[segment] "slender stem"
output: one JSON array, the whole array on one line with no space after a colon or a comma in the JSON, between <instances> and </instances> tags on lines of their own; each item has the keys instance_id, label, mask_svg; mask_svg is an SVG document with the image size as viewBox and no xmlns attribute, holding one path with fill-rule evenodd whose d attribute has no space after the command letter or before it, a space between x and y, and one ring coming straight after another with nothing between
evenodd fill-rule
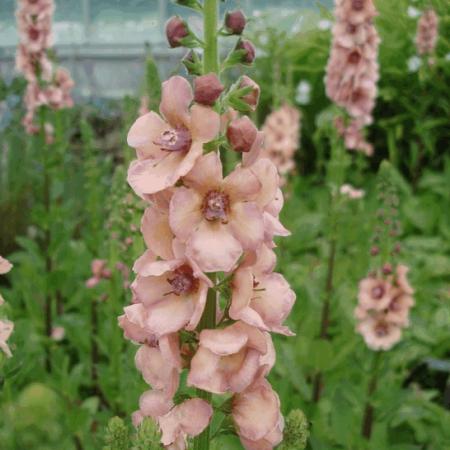
<instances>
[{"instance_id":1,"label":"slender stem","mask_svg":"<svg viewBox=\"0 0 450 450\"><path fill-rule=\"evenodd\" d=\"M205 0L204 5L204 40L205 44L204 53L204 74L212 72L217 73L219 72L218 45L217 31L218 25L218 0Z\"/></svg>"},{"instance_id":2,"label":"slender stem","mask_svg":"<svg viewBox=\"0 0 450 450\"><path fill-rule=\"evenodd\" d=\"M367 398L363 418L361 432L362 436L368 440L370 440L372 432L372 428L375 416L375 410L372 404L372 397L375 392L377 388L378 381L379 369L381 358L381 352L376 352L372 360L371 372L371 376L369 382L367 392Z\"/></svg>"}]
</instances>

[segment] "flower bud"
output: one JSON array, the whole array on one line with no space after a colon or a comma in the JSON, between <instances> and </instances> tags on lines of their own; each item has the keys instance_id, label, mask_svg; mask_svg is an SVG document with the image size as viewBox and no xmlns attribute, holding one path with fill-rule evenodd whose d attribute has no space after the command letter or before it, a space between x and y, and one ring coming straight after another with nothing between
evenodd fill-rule
<instances>
[{"instance_id":1,"label":"flower bud","mask_svg":"<svg viewBox=\"0 0 450 450\"><path fill-rule=\"evenodd\" d=\"M229 34L236 35L241 35L244 30L247 21L245 16L241 10L232 11L227 13L225 19L225 26L226 30Z\"/></svg>"},{"instance_id":2,"label":"flower bud","mask_svg":"<svg viewBox=\"0 0 450 450\"><path fill-rule=\"evenodd\" d=\"M389 263L387 263L383 265L382 270L383 274L386 275L390 275L392 272L392 265Z\"/></svg>"},{"instance_id":3,"label":"flower bud","mask_svg":"<svg viewBox=\"0 0 450 450\"><path fill-rule=\"evenodd\" d=\"M201 75L202 73L202 69L203 69L200 56L193 50L191 50L183 57L182 62L183 64L186 68L189 74L194 75Z\"/></svg>"},{"instance_id":4,"label":"flower bud","mask_svg":"<svg viewBox=\"0 0 450 450\"><path fill-rule=\"evenodd\" d=\"M260 94L260 88L258 84L248 76L243 76L239 85L240 89L249 87L253 89L251 92L243 96L241 99L248 104L252 111L255 111L257 106L259 102Z\"/></svg>"},{"instance_id":5,"label":"flower bud","mask_svg":"<svg viewBox=\"0 0 450 450\"><path fill-rule=\"evenodd\" d=\"M257 129L253 122L246 116L233 120L229 125L227 131L227 137L230 144L234 151L239 152L249 152L252 146L255 141L257 134Z\"/></svg>"},{"instance_id":6,"label":"flower bud","mask_svg":"<svg viewBox=\"0 0 450 450\"><path fill-rule=\"evenodd\" d=\"M241 61L244 64L252 64L254 60L256 55L256 51L254 46L250 41L246 40L241 40L237 43L236 48L236 50L240 50L244 51Z\"/></svg>"},{"instance_id":7,"label":"flower bud","mask_svg":"<svg viewBox=\"0 0 450 450\"><path fill-rule=\"evenodd\" d=\"M188 27L186 23L183 19L178 16L173 16L175 17L170 18L166 25L166 36L168 41L171 48L179 47L182 46L181 40L189 35L189 31Z\"/></svg>"},{"instance_id":8,"label":"flower bud","mask_svg":"<svg viewBox=\"0 0 450 450\"><path fill-rule=\"evenodd\" d=\"M200 76L194 79L194 100L198 103L209 106L212 106L220 96L224 89L224 87L215 73L211 73L204 75Z\"/></svg>"},{"instance_id":9,"label":"flower bud","mask_svg":"<svg viewBox=\"0 0 450 450\"><path fill-rule=\"evenodd\" d=\"M380 252L380 251L379 247L375 246L373 246L370 251L371 256L377 256Z\"/></svg>"}]
</instances>

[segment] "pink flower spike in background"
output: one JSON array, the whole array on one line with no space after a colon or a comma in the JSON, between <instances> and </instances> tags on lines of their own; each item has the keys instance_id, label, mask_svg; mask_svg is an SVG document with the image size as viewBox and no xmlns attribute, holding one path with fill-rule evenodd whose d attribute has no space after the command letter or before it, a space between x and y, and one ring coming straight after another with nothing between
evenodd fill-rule
<instances>
[{"instance_id":1,"label":"pink flower spike in background","mask_svg":"<svg viewBox=\"0 0 450 450\"><path fill-rule=\"evenodd\" d=\"M438 17L436 13L433 9L429 9L424 11L419 20L417 25L416 42L417 51L419 55L431 54L435 49L437 43L438 37L438 27L439 21Z\"/></svg>"}]
</instances>

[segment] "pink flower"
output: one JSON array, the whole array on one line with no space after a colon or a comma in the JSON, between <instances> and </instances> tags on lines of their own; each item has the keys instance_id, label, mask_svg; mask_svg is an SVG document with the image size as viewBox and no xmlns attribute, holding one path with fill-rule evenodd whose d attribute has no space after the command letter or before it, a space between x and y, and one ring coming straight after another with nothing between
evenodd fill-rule
<instances>
[{"instance_id":1,"label":"pink flower","mask_svg":"<svg viewBox=\"0 0 450 450\"><path fill-rule=\"evenodd\" d=\"M207 277L203 275L196 265L184 258L180 258L169 261L160 260L156 261L151 253L147 252L135 262L134 270L139 275L131 285L136 301L142 303L146 309L145 329L158 336L176 332L182 329L193 330L197 327L205 307L208 287L211 283Z\"/></svg>"},{"instance_id":2,"label":"pink flower","mask_svg":"<svg viewBox=\"0 0 450 450\"><path fill-rule=\"evenodd\" d=\"M151 346L153 346L157 340L156 336L147 329L146 324L147 312L144 306L140 303L135 303L124 308L124 314L118 317L119 326L123 329L125 337L130 340L142 344L146 343Z\"/></svg>"},{"instance_id":3,"label":"pink flower","mask_svg":"<svg viewBox=\"0 0 450 450\"><path fill-rule=\"evenodd\" d=\"M280 402L278 396L267 381L263 378L258 380L244 391L234 396L232 406L232 416L239 436L243 445L246 450L271 450L281 442L283 435L284 420L280 412Z\"/></svg>"},{"instance_id":4,"label":"pink flower","mask_svg":"<svg viewBox=\"0 0 450 450\"><path fill-rule=\"evenodd\" d=\"M277 273L265 273L261 271L258 263L249 267L243 266L236 271L233 278L232 287L232 300L229 312L230 317L235 320L240 320L259 329L289 335L294 335L287 327L282 325L289 314L295 301L295 294L283 276Z\"/></svg>"},{"instance_id":5,"label":"pink flower","mask_svg":"<svg viewBox=\"0 0 450 450\"><path fill-rule=\"evenodd\" d=\"M12 269L13 265L6 259L1 256L0 257L0 275L6 274L7 273Z\"/></svg>"},{"instance_id":6,"label":"pink flower","mask_svg":"<svg viewBox=\"0 0 450 450\"><path fill-rule=\"evenodd\" d=\"M275 356L272 342L269 334L265 333L242 322L237 322L223 329L203 330L200 334L200 345L191 362L191 367L188 376L188 385L221 395L226 392L241 392L245 389L259 376L268 372L273 365Z\"/></svg>"},{"instance_id":7,"label":"pink flower","mask_svg":"<svg viewBox=\"0 0 450 450\"><path fill-rule=\"evenodd\" d=\"M65 336L65 331L64 327L61 326L57 326L52 329L51 337L54 341L58 342L63 340Z\"/></svg>"},{"instance_id":8,"label":"pink flower","mask_svg":"<svg viewBox=\"0 0 450 450\"><path fill-rule=\"evenodd\" d=\"M396 274L396 278L397 284L403 292L409 295L410 295L414 294L414 290L410 284L407 278L407 275L409 271L408 267L402 264L397 265Z\"/></svg>"},{"instance_id":9,"label":"pink flower","mask_svg":"<svg viewBox=\"0 0 450 450\"><path fill-rule=\"evenodd\" d=\"M172 400L165 395L164 391L154 390L155 389L144 392L139 399L139 409L142 418L145 417L150 417L156 420L160 417L166 415L172 409L174 405Z\"/></svg>"},{"instance_id":10,"label":"pink flower","mask_svg":"<svg viewBox=\"0 0 450 450\"><path fill-rule=\"evenodd\" d=\"M382 310L387 308L392 298L392 285L385 279L369 277L362 280L359 285L359 292L358 297L360 305L367 309Z\"/></svg>"},{"instance_id":11,"label":"pink flower","mask_svg":"<svg viewBox=\"0 0 450 450\"><path fill-rule=\"evenodd\" d=\"M433 52L436 46L438 37L438 17L436 13L433 9L429 9L423 13L419 20L417 25L416 44L419 55L422 55Z\"/></svg>"},{"instance_id":12,"label":"pink flower","mask_svg":"<svg viewBox=\"0 0 450 450\"><path fill-rule=\"evenodd\" d=\"M0 350L1 350L5 353L7 357L11 357L13 355L12 354L9 347L7 343L7 341L12 333L14 328L14 324L11 321L5 320L0 319Z\"/></svg>"},{"instance_id":13,"label":"pink flower","mask_svg":"<svg viewBox=\"0 0 450 450\"><path fill-rule=\"evenodd\" d=\"M402 326L409 326L409 312L412 306L414 306L414 299L409 295L403 292L395 291L395 294L392 299L387 309L386 316L386 320L390 323L396 324Z\"/></svg>"},{"instance_id":14,"label":"pink flower","mask_svg":"<svg viewBox=\"0 0 450 450\"><path fill-rule=\"evenodd\" d=\"M218 153L212 152L200 158L190 173L183 179L185 186L177 189L171 200L169 220L172 230L177 238L186 245L186 256L198 264L203 272L230 271L245 250L254 250L262 243L264 236L264 227L263 214L256 202L257 197L261 190L261 183L251 170L239 166L223 180L222 173L222 166Z\"/></svg>"},{"instance_id":15,"label":"pink flower","mask_svg":"<svg viewBox=\"0 0 450 450\"><path fill-rule=\"evenodd\" d=\"M186 401L174 407L169 413L159 418L159 423L162 434L161 441L163 445L168 446L175 444L174 449L184 450L186 447L186 437L194 437L198 435L209 425L213 412L211 405L204 400L197 398L186 400Z\"/></svg>"},{"instance_id":16,"label":"pink flower","mask_svg":"<svg viewBox=\"0 0 450 450\"><path fill-rule=\"evenodd\" d=\"M376 351L381 350L390 350L401 338L401 328L394 323L387 321L384 314L380 314L378 315L371 315L361 321L357 327L357 329L364 339L369 348Z\"/></svg>"},{"instance_id":17,"label":"pink flower","mask_svg":"<svg viewBox=\"0 0 450 450\"><path fill-rule=\"evenodd\" d=\"M363 198L365 194L365 190L360 190L355 188L349 184L345 184L340 187L339 191L341 195L343 195L347 196L351 199L359 199Z\"/></svg>"},{"instance_id":18,"label":"pink flower","mask_svg":"<svg viewBox=\"0 0 450 450\"><path fill-rule=\"evenodd\" d=\"M175 334L163 336L158 340L158 346L142 345L136 354L135 361L137 369L141 372L144 379L153 389L157 389L163 391L168 398L172 398L179 386L179 374L181 370L181 358L179 348L178 336Z\"/></svg>"},{"instance_id":19,"label":"pink flower","mask_svg":"<svg viewBox=\"0 0 450 450\"><path fill-rule=\"evenodd\" d=\"M190 171L203 151L203 144L215 138L219 131L220 123L220 116L210 108L196 104L189 108L193 98L192 90L187 80L179 76L174 76L164 83L160 108L165 121L153 111L137 119L128 134L128 144L137 150L138 160L131 163L128 174L128 181L138 195L153 194L174 185L179 179Z\"/></svg>"}]
</instances>

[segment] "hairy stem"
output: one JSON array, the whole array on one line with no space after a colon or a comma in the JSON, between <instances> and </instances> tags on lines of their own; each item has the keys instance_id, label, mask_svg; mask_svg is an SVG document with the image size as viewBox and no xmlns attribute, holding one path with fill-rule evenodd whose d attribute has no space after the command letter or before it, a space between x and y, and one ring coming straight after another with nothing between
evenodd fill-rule
<instances>
[{"instance_id":1,"label":"hairy stem","mask_svg":"<svg viewBox=\"0 0 450 450\"><path fill-rule=\"evenodd\" d=\"M379 368L381 357L381 352L376 352L372 360L371 375L368 386L367 393L367 398L363 418L361 432L362 436L368 440L371 438L373 424L375 416L375 412L374 408L372 404L372 397L376 391L378 382Z\"/></svg>"},{"instance_id":2,"label":"hairy stem","mask_svg":"<svg viewBox=\"0 0 450 450\"><path fill-rule=\"evenodd\" d=\"M218 0L205 0L203 9L204 13L204 41L205 45L204 49L203 70L205 74L213 72L217 74L219 70L218 43L218 32L217 34L219 10L218 5ZM208 293L207 300L204 312L198 327L199 331L206 329L214 329L216 326L216 304L218 295L215 290L210 289ZM210 426L208 426L201 434L194 439L193 450L209 450L210 446ZM197 396L211 403L212 398L212 394L199 389L197 389ZM216 276L212 276L213 282L216 282Z\"/></svg>"}]
</instances>

